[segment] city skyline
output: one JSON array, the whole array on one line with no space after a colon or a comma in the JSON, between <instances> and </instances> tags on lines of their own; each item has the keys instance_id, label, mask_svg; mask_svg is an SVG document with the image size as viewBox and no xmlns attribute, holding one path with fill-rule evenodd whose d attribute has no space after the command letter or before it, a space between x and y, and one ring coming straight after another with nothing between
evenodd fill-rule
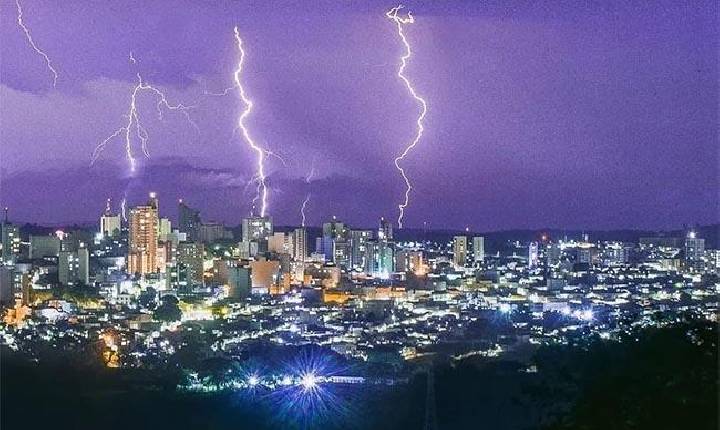
<instances>
[{"instance_id":1,"label":"city skyline","mask_svg":"<svg viewBox=\"0 0 720 430\"><path fill-rule=\"evenodd\" d=\"M236 97L212 98L202 93L229 87L237 58L232 32L237 25L249 54L244 82L257 105L248 122L257 140L287 160L287 166L269 157L270 214L278 225L300 225L300 206L309 191L308 225L319 225L333 214L353 225L370 226L381 216L394 219L404 186L392 162L412 135L417 108L396 75L401 46L384 13L390 6L376 1L357 5L294 2L277 9L257 4L184 5L168 12L155 5L128 4L106 16L99 2L83 7L37 2L23 3L23 20L58 72L56 88L41 58L32 51L16 21L15 3L8 0L0 10L3 42L0 85L1 113L0 205L10 207L13 220L51 224L92 221L108 197L118 203L127 190L129 200L140 203L148 191L156 191L165 202L183 198L201 210L205 218L236 226L249 213L254 187L246 187L254 172L253 153L231 134L241 108ZM415 185L406 216L407 226L486 231L521 228L613 229L678 229L684 224L717 223L717 64L714 53L716 3L704 3L692 8L666 1L646 6L622 2L576 8L548 5L408 2L417 22L405 29L415 51L406 71L429 104L425 136L405 161ZM120 141L109 145L94 167L88 168L93 148L121 121L136 74L166 92L170 100L194 106L189 112L200 132L189 128L185 116L166 113L162 122L153 119L154 100L140 100L140 108L150 120L150 158L141 160L137 176L129 179ZM310 160L317 160L315 180L306 182ZM180 36L172 30L192 26L192 36ZM154 15L166 18L149 26Z\"/></svg>"},{"instance_id":2,"label":"city skyline","mask_svg":"<svg viewBox=\"0 0 720 430\"><path fill-rule=\"evenodd\" d=\"M0 428L36 429L238 429L492 429L497 430L718 428L718 371L720 300L720 62L720 2L637 1L415 0L400 4L369 0L155 0L0 0L0 405Z\"/></svg>"}]
</instances>

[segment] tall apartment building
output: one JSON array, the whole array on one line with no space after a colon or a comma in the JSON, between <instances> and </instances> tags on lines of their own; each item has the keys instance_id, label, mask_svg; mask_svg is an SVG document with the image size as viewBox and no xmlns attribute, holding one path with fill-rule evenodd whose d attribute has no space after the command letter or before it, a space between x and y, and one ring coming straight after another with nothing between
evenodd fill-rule
<instances>
[{"instance_id":1,"label":"tall apartment building","mask_svg":"<svg viewBox=\"0 0 720 430\"><path fill-rule=\"evenodd\" d=\"M468 249L466 236L455 236L453 240L453 261L455 266L460 268L464 267L467 261L467 255Z\"/></svg>"},{"instance_id":2,"label":"tall apartment building","mask_svg":"<svg viewBox=\"0 0 720 430\"><path fill-rule=\"evenodd\" d=\"M157 271L158 221L158 205L155 193L150 193L150 199L146 205L134 207L130 210L129 223L129 238L128 269L130 273L138 273L143 275Z\"/></svg>"}]
</instances>

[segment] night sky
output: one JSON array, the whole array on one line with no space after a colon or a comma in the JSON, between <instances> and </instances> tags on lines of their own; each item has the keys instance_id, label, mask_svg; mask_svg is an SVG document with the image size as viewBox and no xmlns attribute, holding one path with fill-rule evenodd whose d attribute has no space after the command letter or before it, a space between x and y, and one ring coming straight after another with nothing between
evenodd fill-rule
<instances>
[{"instance_id":1,"label":"night sky","mask_svg":"<svg viewBox=\"0 0 720 430\"><path fill-rule=\"evenodd\" d=\"M257 141L286 158L288 165L269 159L270 213L280 225L300 224L299 207L308 192L313 194L307 211L309 225L318 225L333 214L355 226L373 226L379 216L395 219L405 185L391 162L413 136L417 107L396 74L403 47L385 13L394 3L362 1L41 1L23 0L24 19L38 46L48 54L59 73L56 90L42 58L32 50L18 25L14 0L0 0L0 204L10 207L12 220L51 223L94 221L109 196L117 203L127 191L131 205L142 202L150 189L159 192L161 212L175 218L177 197L202 210L203 218L235 225L250 212L255 155L233 131L242 106L235 94L214 98L203 93L229 88L238 58L232 27L238 25L247 53L243 83L256 108L246 122ZM404 220L407 227L470 228L479 231L516 228L676 228L686 223L719 221L718 5L716 1L625 1L586 2L462 1L406 2L417 21L405 29L414 53L405 72L428 103L425 135L404 164L416 185ZM153 97L142 96L137 104L150 136L149 155L135 176L128 175L122 140L113 141L92 168L88 166L94 146L122 125L137 72L148 82L165 90L170 101L196 106L190 114L200 129L198 134L179 113L168 112L158 121ZM304 182L313 162L318 173L309 185ZM131 51L138 63L128 61Z\"/></svg>"}]
</instances>

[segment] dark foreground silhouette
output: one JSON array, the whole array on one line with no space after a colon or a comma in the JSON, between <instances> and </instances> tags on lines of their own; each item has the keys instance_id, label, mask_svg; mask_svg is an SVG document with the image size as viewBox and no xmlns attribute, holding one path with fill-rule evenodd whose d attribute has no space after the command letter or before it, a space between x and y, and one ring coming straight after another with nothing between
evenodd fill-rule
<instances>
[{"instance_id":1,"label":"dark foreground silhouette","mask_svg":"<svg viewBox=\"0 0 720 430\"><path fill-rule=\"evenodd\" d=\"M718 327L714 323L689 321L658 329L648 329L628 335L620 342L590 340L579 346L544 347L536 351L530 364L504 360L468 360L452 365L437 365L434 370L434 389L428 392L425 373L418 372L408 384L392 387L330 386L324 399L307 403L301 398L266 392L245 393L185 394L174 390L175 377L158 371L115 370L92 367L59 354L36 363L18 354L2 350L0 428L109 429L262 429L281 428L422 429L428 424L439 429L712 429L718 429Z\"/></svg>"}]
</instances>

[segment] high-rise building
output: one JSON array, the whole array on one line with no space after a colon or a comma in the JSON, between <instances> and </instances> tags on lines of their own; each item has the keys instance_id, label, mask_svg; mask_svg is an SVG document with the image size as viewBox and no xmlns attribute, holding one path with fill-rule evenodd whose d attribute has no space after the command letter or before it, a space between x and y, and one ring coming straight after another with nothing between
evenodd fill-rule
<instances>
[{"instance_id":1,"label":"high-rise building","mask_svg":"<svg viewBox=\"0 0 720 430\"><path fill-rule=\"evenodd\" d=\"M20 247L21 243L20 232L18 226L13 224L8 221L8 208L5 208L4 221L0 224L2 239L2 262L6 264L13 264L16 260L20 253Z\"/></svg>"},{"instance_id":2,"label":"high-rise building","mask_svg":"<svg viewBox=\"0 0 720 430\"><path fill-rule=\"evenodd\" d=\"M273 234L273 227L272 218L268 216L262 217L257 217L254 216L247 218L242 219L242 241L267 241L269 237Z\"/></svg>"},{"instance_id":3,"label":"high-rise building","mask_svg":"<svg viewBox=\"0 0 720 430\"><path fill-rule=\"evenodd\" d=\"M333 217L332 221L323 224L323 234L321 244L321 252L325 255L326 259L333 262L339 267L349 267L351 262L351 254L352 250L349 230L345 224Z\"/></svg>"},{"instance_id":4,"label":"high-rise building","mask_svg":"<svg viewBox=\"0 0 720 430\"><path fill-rule=\"evenodd\" d=\"M459 268L463 268L467 261L467 253L468 249L466 236L455 236L453 240L453 261L455 266Z\"/></svg>"},{"instance_id":5,"label":"high-rise building","mask_svg":"<svg viewBox=\"0 0 720 430\"><path fill-rule=\"evenodd\" d=\"M538 267L539 263L539 243L535 241L529 243L528 250L528 268L531 269Z\"/></svg>"},{"instance_id":6,"label":"high-rise building","mask_svg":"<svg viewBox=\"0 0 720 430\"><path fill-rule=\"evenodd\" d=\"M482 264L485 258L485 238L481 236L473 237L473 250L474 260L477 265Z\"/></svg>"},{"instance_id":7,"label":"high-rise building","mask_svg":"<svg viewBox=\"0 0 720 430\"><path fill-rule=\"evenodd\" d=\"M100 218L100 232L103 236L108 237L115 237L119 235L121 230L121 214L113 214L110 205L112 200L107 199L106 207L103 213Z\"/></svg>"},{"instance_id":8,"label":"high-rise building","mask_svg":"<svg viewBox=\"0 0 720 430\"><path fill-rule=\"evenodd\" d=\"M280 264L278 261L250 261L251 279L252 294L269 294L270 288L279 282Z\"/></svg>"},{"instance_id":9,"label":"high-rise building","mask_svg":"<svg viewBox=\"0 0 720 430\"><path fill-rule=\"evenodd\" d=\"M205 223L202 223L199 228L199 234L196 240L205 243L211 243L222 240L231 239L233 238L231 232L227 230L222 223L214 222L209 222Z\"/></svg>"},{"instance_id":10,"label":"high-rise building","mask_svg":"<svg viewBox=\"0 0 720 430\"><path fill-rule=\"evenodd\" d=\"M397 252L396 261L396 270L399 272L415 272L421 270L423 266L423 256L422 251L418 250L402 250Z\"/></svg>"},{"instance_id":11,"label":"high-rise building","mask_svg":"<svg viewBox=\"0 0 720 430\"><path fill-rule=\"evenodd\" d=\"M702 238L698 238L695 231L691 231L686 235L684 246L686 265L694 267L698 267L702 265L705 251L705 240Z\"/></svg>"},{"instance_id":12,"label":"high-rise building","mask_svg":"<svg viewBox=\"0 0 720 430\"><path fill-rule=\"evenodd\" d=\"M14 273L13 267L0 265L0 304L6 305L12 303L15 296L14 279L13 281Z\"/></svg>"},{"instance_id":13,"label":"high-rise building","mask_svg":"<svg viewBox=\"0 0 720 430\"><path fill-rule=\"evenodd\" d=\"M334 243L333 239L329 236L323 236L316 238L316 252L324 256L325 261L334 261L333 257L335 252L334 249Z\"/></svg>"},{"instance_id":14,"label":"high-rise building","mask_svg":"<svg viewBox=\"0 0 720 430\"><path fill-rule=\"evenodd\" d=\"M82 242L76 251L60 251L58 259L58 274L59 282L64 285L72 285L78 283L85 284L89 284L89 252Z\"/></svg>"},{"instance_id":15,"label":"high-rise building","mask_svg":"<svg viewBox=\"0 0 720 430\"><path fill-rule=\"evenodd\" d=\"M257 252L257 242L243 241L238 242L238 248L237 257L244 260L250 259L253 254L254 256ZM253 247L254 244L254 249Z\"/></svg>"},{"instance_id":16,"label":"high-rise building","mask_svg":"<svg viewBox=\"0 0 720 430\"><path fill-rule=\"evenodd\" d=\"M138 273L142 275L155 272L157 268L158 222L158 210L157 199L154 193L151 193L147 205L134 207L130 210L129 225L129 240L128 269L130 273Z\"/></svg>"},{"instance_id":17,"label":"high-rise building","mask_svg":"<svg viewBox=\"0 0 720 430\"><path fill-rule=\"evenodd\" d=\"M186 280L188 284L192 286L203 285L203 273L204 247L202 243L192 242L180 242L177 247L177 263L180 274L180 278Z\"/></svg>"},{"instance_id":18,"label":"high-rise building","mask_svg":"<svg viewBox=\"0 0 720 430\"><path fill-rule=\"evenodd\" d=\"M393 227L392 222L384 219L382 216L379 222L378 235L378 240L385 241L393 241Z\"/></svg>"},{"instance_id":19,"label":"high-rise building","mask_svg":"<svg viewBox=\"0 0 720 430\"><path fill-rule=\"evenodd\" d=\"M351 261L351 257L352 249L351 242L347 239L343 241L335 239L334 244L334 249L333 260L335 264L339 267L346 268L350 267Z\"/></svg>"},{"instance_id":20,"label":"high-rise building","mask_svg":"<svg viewBox=\"0 0 720 430\"><path fill-rule=\"evenodd\" d=\"M367 241L367 255L366 259L367 265L365 269L366 272L376 277L386 279L395 271L395 254L394 243L392 242L376 240Z\"/></svg>"},{"instance_id":21,"label":"high-rise building","mask_svg":"<svg viewBox=\"0 0 720 430\"><path fill-rule=\"evenodd\" d=\"M368 243L372 238L372 230L351 230L351 237L352 248L351 257L351 265L353 270L364 271L368 263L367 260L368 255L367 250Z\"/></svg>"},{"instance_id":22,"label":"high-rise building","mask_svg":"<svg viewBox=\"0 0 720 430\"><path fill-rule=\"evenodd\" d=\"M180 199L178 205L178 211L179 231L187 233L189 241L197 241L199 238L199 229L201 224L200 211L190 207Z\"/></svg>"},{"instance_id":23,"label":"high-rise building","mask_svg":"<svg viewBox=\"0 0 720 430\"><path fill-rule=\"evenodd\" d=\"M562 251L560 245L555 242L551 242L547 248L547 264L553 266L559 264L562 256Z\"/></svg>"},{"instance_id":24,"label":"high-rise building","mask_svg":"<svg viewBox=\"0 0 720 430\"><path fill-rule=\"evenodd\" d=\"M53 235L41 236L31 235L30 238L29 259L39 259L49 257L53 257L57 258L59 256L60 248L60 240L57 236Z\"/></svg>"},{"instance_id":25,"label":"high-rise building","mask_svg":"<svg viewBox=\"0 0 720 430\"><path fill-rule=\"evenodd\" d=\"M588 247L580 247L575 250L576 256L576 262L583 264L593 264L593 258L595 254L593 248Z\"/></svg>"},{"instance_id":26,"label":"high-rise building","mask_svg":"<svg viewBox=\"0 0 720 430\"><path fill-rule=\"evenodd\" d=\"M601 252L601 257L603 265L614 265L623 264L629 262L633 247L632 245L623 244L618 242L608 243Z\"/></svg>"},{"instance_id":27,"label":"high-rise building","mask_svg":"<svg viewBox=\"0 0 720 430\"><path fill-rule=\"evenodd\" d=\"M228 297L232 299L243 299L250 296L252 286L251 271L249 267L240 265L235 261L227 261L222 262L221 270L222 274L222 282L228 286Z\"/></svg>"},{"instance_id":28,"label":"high-rise building","mask_svg":"<svg viewBox=\"0 0 720 430\"><path fill-rule=\"evenodd\" d=\"M159 240L156 253L156 266L159 273L166 273L167 267L175 264L176 260L175 256L176 244L171 241L167 241Z\"/></svg>"},{"instance_id":29,"label":"high-rise building","mask_svg":"<svg viewBox=\"0 0 720 430\"><path fill-rule=\"evenodd\" d=\"M293 245L294 247L293 256L296 261L304 262L306 260L308 251L307 244L307 239L306 230L303 226L303 228L294 229L293 238Z\"/></svg>"},{"instance_id":30,"label":"high-rise building","mask_svg":"<svg viewBox=\"0 0 720 430\"><path fill-rule=\"evenodd\" d=\"M338 219L333 215L332 221L323 223L323 236L327 236L333 238L333 239L338 238L344 239L347 233L347 229L345 225L342 221L336 220Z\"/></svg>"},{"instance_id":31,"label":"high-rise building","mask_svg":"<svg viewBox=\"0 0 720 430\"><path fill-rule=\"evenodd\" d=\"M286 234L282 232L276 232L268 238L268 252L279 254L287 254L289 255L294 252L293 243L293 234Z\"/></svg>"},{"instance_id":32,"label":"high-rise building","mask_svg":"<svg viewBox=\"0 0 720 430\"><path fill-rule=\"evenodd\" d=\"M158 238L162 240L167 240L167 237L172 233L171 221L166 218L160 218L158 222Z\"/></svg>"}]
</instances>

